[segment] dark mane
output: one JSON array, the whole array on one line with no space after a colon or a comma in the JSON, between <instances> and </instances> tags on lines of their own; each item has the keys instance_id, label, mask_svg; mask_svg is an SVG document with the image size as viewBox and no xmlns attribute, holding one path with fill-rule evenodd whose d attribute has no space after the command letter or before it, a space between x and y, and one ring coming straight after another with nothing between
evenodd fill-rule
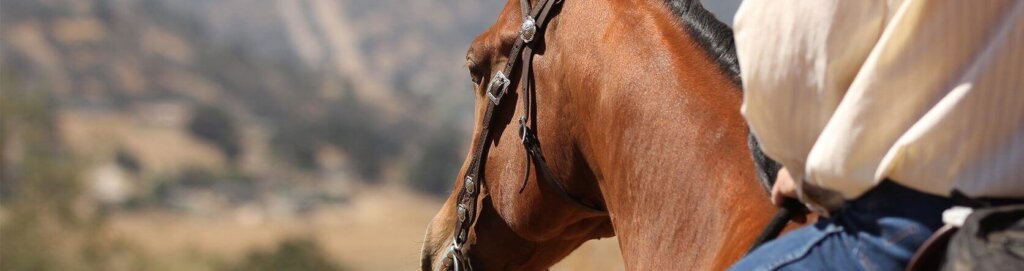
<instances>
[{"instance_id":1,"label":"dark mane","mask_svg":"<svg viewBox=\"0 0 1024 271\"><path fill-rule=\"evenodd\" d=\"M666 2L675 15L677 15L689 33L709 55L713 57L721 68L732 80L735 85L742 90L739 65L734 42L732 29L727 25L719 20L702 6L699 0L666 0ZM753 134L749 134L748 141L748 147L750 148L757 171L758 178L769 191L774 182L781 165L764 154Z\"/></svg>"},{"instance_id":2,"label":"dark mane","mask_svg":"<svg viewBox=\"0 0 1024 271\"><path fill-rule=\"evenodd\" d=\"M704 8L699 0L666 0L666 2L676 16L677 15L688 31L704 50L708 52L718 63L721 68L732 78L734 83L738 86L740 85L740 70L734 44L732 29L726 24L720 21L711 13Z\"/></svg>"}]
</instances>

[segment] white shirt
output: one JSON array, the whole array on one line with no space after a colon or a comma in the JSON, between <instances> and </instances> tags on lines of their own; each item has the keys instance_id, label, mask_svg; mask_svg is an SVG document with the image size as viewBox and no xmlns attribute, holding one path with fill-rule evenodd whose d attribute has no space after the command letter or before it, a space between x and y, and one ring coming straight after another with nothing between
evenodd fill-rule
<instances>
[{"instance_id":1,"label":"white shirt","mask_svg":"<svg viewBox=\"0 0 1024 271\"><path fill-rule=\"evenodd\" d=\"M735 36L745 95L742 111L767 154L789 168L795 180L804 180L804 186L827 188L847 199L856 198L886 178L920 191L947 197L954 188L974 197L1024 197L1024 1L1010 0L960 1L944 0L745 0L735 18ZM801 198L812 205L821 203L806 197L806 188L800 188Z\"/></svg>"}]
</instances>

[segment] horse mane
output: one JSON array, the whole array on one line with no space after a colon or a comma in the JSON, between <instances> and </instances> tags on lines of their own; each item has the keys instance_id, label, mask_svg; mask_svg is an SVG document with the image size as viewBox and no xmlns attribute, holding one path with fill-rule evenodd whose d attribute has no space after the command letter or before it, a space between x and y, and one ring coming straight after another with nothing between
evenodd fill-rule
<instances>
[{"instance_id":1,"label":"horse mane","mask_svg":"<svg viewBox=\"0 0 1024 271\"><path fill-rule=\"evenodd\" d=\"M737 86L741 86L740 69L736 53L732 29L726 24L720 21L710 12L703 7L699 0L666 0L666 2L675 15L677 15L693 39L697 41L699 46L709 53L717 63L727 74Z\"/></svg>"},{"instance_id":2,"label":"horse mane","mask_svg":"<svg viewBox=\"0 0 1024 271\"><path fill-rule=\"evenodd\" d=\"M742 91L739 65L734 42L732 29L726 24L720 21L710 12L703 7L699 0L665 0L672 11L681 21L693 39L697 41L698 45L710 55L738 88ZM758 178L768 191L773 185L781 165L765 155L754 135L750 134L748 138L748 146L751 150L757 171Z\"/></svg>"}]
</instances>

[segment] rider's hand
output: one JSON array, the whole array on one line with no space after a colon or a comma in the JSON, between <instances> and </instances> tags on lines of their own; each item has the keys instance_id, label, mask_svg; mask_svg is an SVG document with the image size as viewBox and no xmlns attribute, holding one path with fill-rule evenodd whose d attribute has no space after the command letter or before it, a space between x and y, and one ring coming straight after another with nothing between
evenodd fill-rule
<instances>
[{"instance_id":1,"label":"rider's hand","mask_svg":"<svg viewBox=\"0 0 1024 271\"><path fill-rule=\"evenodd\" d=\"M781 207L785 198L797 198L796 184L792 177L786 168L784 166L779 172L776 181L772 187L771 196L771 200L774 205Z\"/></svg>"}]
</instances>

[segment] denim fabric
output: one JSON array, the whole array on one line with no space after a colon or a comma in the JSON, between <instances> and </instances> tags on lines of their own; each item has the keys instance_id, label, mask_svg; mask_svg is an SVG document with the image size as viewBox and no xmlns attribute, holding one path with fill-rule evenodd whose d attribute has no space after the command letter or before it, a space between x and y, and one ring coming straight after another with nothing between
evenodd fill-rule
<instances>
[{"instance_id":1,"label":"denim fabric","mask_svg":"<svg viewBox=\"0 0 1024 271\"><path fill-rule=\"evenodd\" d=\"M946 198L922 193L899 185L890 181L883 182L857 199L848 202L830 218L821 218L815 225L809 225L785 234L779 238L763 245L732 266L729 270L902 270L920 245L936 230L942 226L941 213L953 204Z\"/></svg>"}]
</instances>

